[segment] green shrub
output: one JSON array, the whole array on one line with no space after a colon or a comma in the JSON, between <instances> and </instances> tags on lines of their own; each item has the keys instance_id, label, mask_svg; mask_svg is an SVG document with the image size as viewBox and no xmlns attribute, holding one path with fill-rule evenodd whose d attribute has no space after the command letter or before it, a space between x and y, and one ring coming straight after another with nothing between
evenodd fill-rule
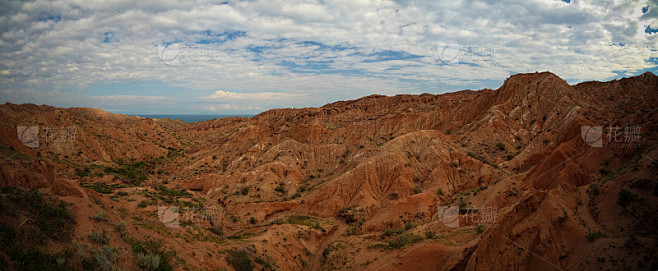
<instances>
[{"instance_id":1,"label":"green shrub","mask_svg":"<svg viewBox=\"0 0 658 271\"><path fill-rule=\"evenodd\" d=\"M8 194L7 196L11 203L12 209L22 208L28 211L38 228L47 236L53 238L61 238L69 235L71 231L69 225L75 223L75 219L66 202L61 200L57 200L51 197L47 197L37 190L24 191L20 189L11 187L4 187L1 189L3 194Z\"/></svg>"},{"instance_id":2,"label":"green shrub","mask_svg":"<svg viewBox=\"0 0 658 271\"><path fill-rule=\"evenodd\" d=\"M274 189L274 191L279 193L284 194L286 193L286 191L284 187L283 183L282 183Z\"/></svg>"},{"instance_id":3,"label":"green shrub","mask_svg":"<svg viewBox=\"0 0 658 271\"><path fill-rule=\"evenodd\" d=\"M100 211L93 215L92 218L93 219L99 221L107 221L107 212L105 211Z\"/></svg>"},{"instance_id":4,"label":"green shrub","mask_svg":"<svg viewBox=\"0 0 658 271\"><path fill-rule=\"evenodd\" d=\"M144 208L150 205L157 205L157 199L153 199L149 200L143 200L138 203L137 208Z\"/></svg>"},{"instance_id":5,"label":"green shrub","mask_svg":"<svg viewBox=\"0 0 658 271\"><path fill-rule=\"evenodd\" d=\"M630 203L634 201L638 197L630 191L626 189L621 189L619 193L619 197L617 203L617 204L623 207L625 207Z\"/></svg>"},{"instance_id":6,"label":"green shrub","mask_svg":"<svg viewBox=\"0 0 658 271\"><path fill-rule=\"evenodd\" d=\"M359 231L358 227L354 226L350 226L347 230L347 232L346 230L347 235L357 235L358 233L358 229Z\"/></svg>"},{"instance_id":7,"label":"green shrub","mask_svg":"<svg viewBox=\"0 0 658 271\"><path fill-rule=\"evenodd\" d=\"M477 224L476 222L475 227L475 229L477 234L481 234L486 228L487 227L481 224Z\"/></svg>"},{"instance_id":8,"label":"green shrub","mask_svg":"<svg viewBox=\"0 0 658 271\"><path fill-rule=\"evenodd\" d=\"M313 222L315 218L309 216L301 215L290 215L286 220L287 223L290 224L303 225L311 227L313 226Z\"/></svg>"},{"instance_id":9,"label":"green shrub","mask_svg":"<svg viewBox=\"0 0 658 271\"><path fill-rule=\"evenodd\" d=\"M424 239L419 235L399 234L396 239L393 240L388 242L388 247L390 248L397 249L405 247L407 245L415 243L420 241Z\"/></svg>"},{"instance_id":10,"label":"green shrub","mask_svg":"<svg viewBox=\"0 0 658 271\"><path fill-rule=\"evenodd\" d=\"M85 177L90 175L90 169L88 168L80 169L82 168L76 168L75 170L75 174L80 177Z\"/></svg>"},{"instance_id":11,"label":"green shrub","mask_svg":"<svg viewBox=\"0 0 658 271\"><path fill-rule=\"evenodd\" d=\"M105 245L109 240L109 238L106 234L104 230L100 230L102 231L92 231L87 234L90 239L91 240L100 244Z\"/></svg>"},{"instance_id":12,"label":"green shrub","mask_svg":"<svg viewBox=\"0 0 658 271\"><path fill-rule=\"evenodd\" d=\"M6 263L0 260L0 267L4 270L68 270L68 269L61 260L57 260L63 257L55 254L49 254L37 247L25 248L18 246L13 246L6 250L8 255L12 261L12 269L9 269Z\"/></svg>"},{"instance_id":13,"label":"green shrub","mask_svg":"<svg viewBox=\"0 0 658 271\"><path fill-rule=\"evenodd\" d=\"M590 186L590 191L591 191L594 196L595 194L595 196L600 194L599 187L600 186L596 183L592 183Z\"/></svg>"},{"instance_id":14,"label":"green shrub","mask_svg":"<svg viewBox=\"0 0 658 271\"><path fill-rule=\"evenodd\" d=\"M564 209L563 210L563 215L559 216L557 220L557 223L560 224L564 223L568 217L568 215Z\"/></svg>"},{"instance_id":15,"label":"green shrub","mask_svg":"<svg viewBox=\"0 0 658 271\"><path fill-rule=\"evenodd\" d=\"M413 193L416 194L422 193L422 188L418 186L415 186L413 190Z\"/></svg>"},{"instance_id":16,"label":"green shrub","mask_svg":"<svg viewBox=\"0 0 658 271\"><path fill-rule=\"evenodd\" d=\"M496 146L499 150L504 151L506 148L507 147L503 144L505 143L499 142L496 145Z\"/></svg>"},{"instance_id":17,"label":"green shrub","mask_svg":"<svg viewBox=\"0 0 658 271\"><path fill-rule=\"evenodd\" d=\"M588 229L588 231L586 234L586 239L590 242L592 242L602 237L603 237L607 236L602 232L599 230L595 230L593 231Z\"/></svg>"},{"instance_id":18,"label":"green shrub","mask_svg":"<svg viewBox=\"0 0 658 271\"><path fill-rule=\"evenodd\" d=\"M391 193L388 198L391 200L395 200L399 199L399 194L397 193Z\"/></svg>"},{"instance_id":19,"label":"green shrub","mask_svg":"<svg viewBox=\"0 0 658 271\"><path fill-rule=\"evenodd\" d=\"M105 167L104 171L107 174L111 174L123 179L130 181L133 185L140 185L144 181L148 179L148 175L145 171L146 168L148 172L148 167L147 163L142 161L143 162L139 162L132 164L123 164L119 163L118 167Z\"/></svg>"},{"instance_id":20,"label":"green shrub","mask_svg":"<svg viewBox=\"0 0 658 271\"><path fill-rule=\"evenodd\" d=\"M394 229L396 230L389 228L386 228L383 234L385 236L391 236L398 235L404 232L404 228Z\"/></svg>"},{"instance_id":21,"label":"green shrub","mask_svg":"<svg viewBox=\"0 0 658 271\"><path fill-rule=\"evenodd\" d=\"M86 249L78 248L78 255L80 264L84 270L96 270L109 271L116 270L116 267L113 266L113 262L118 258L119 254L118 249L108 246L104 246L94 249L88 246Z\"/></svg>"},{"instance_id":22,"label":"green shrub","mask_svg":"<svg viewBox=\"0 0 658 271\"><path fill-rule=\"evenodd\" d=\"M243 250L233 250L233 249L228 251L228 256L226 260L236 271L250 271L254 269L252 261L247 252Z\"/></svg>"},{"instance_id":23,"label":"green shrub","mask_svg":"<svg viewBox=\"0 0 658 271\"><path fill-rule=\"evenodd\" d=\"M143 253L141 252L136 254L138 265L144 269L144 270L153 271L158 269L160 264L161 259L159 255L149 254Z\"/></svg>"},{"instance_id":24,"label":"green shrub","mask_svg":"<svg viewBox=\"0 0 658 271\"><path fill-rule=\"evenodd\" d=\"M169 249L165 249L163 239L159 239L148 237L141 242L132 241L133 251L136 255L142 254L147 255L155 255L159 256L159 263L156 270L167 271L173 270L173 266L171 265L171 261L176 254L173 250Z\"/></svg>"},{"instance_id":25,"label":"green shrub","mask_svg":"<svg viewBox=\"0 0 658 271\"><path fill-rule=\"evenodd\" d=\"M126 221L120 221L115 225L115 229L118 234L123 238L129 234L129 229L128 229Z\"/></svg>"},{"instance_id":26,"label":"green shrub","mask_svg":"<svg viewBox=\"0 0 658 271\"><path fill-rule=\"evenodd\" d=\"M167 187L163 185L161 185L158 187L159 193L165 196L180 197L190 197L193 196L184 189L176 190L170 189Z\"/></svg>"},{"instance_id":27,"label":"green shrub","mask_svg":"<svg viewBox=\"0 0 658 271\"><path fill-rule=\"evenodd\" d=\"M425 232L425 238L428 239L433 239L437 237L436 232L429 229L428 228Z\"/></svg>"},{"instance_id":28,"label":"green shrub","mask_svg":"<svg viewBox=\"0 0 658 271\"><path fill-rule=\"evenodd\" d=\"M113 193L114 188L104 183L97 182L93 184L91 188L97 192L99 193L108 194Z\"/></svg>"}]
</instances>

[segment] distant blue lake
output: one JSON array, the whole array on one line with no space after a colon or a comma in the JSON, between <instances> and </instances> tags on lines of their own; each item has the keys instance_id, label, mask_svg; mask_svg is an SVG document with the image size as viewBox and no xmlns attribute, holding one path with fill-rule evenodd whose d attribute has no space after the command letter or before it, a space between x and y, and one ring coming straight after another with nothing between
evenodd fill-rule
<instances>
[{"instance_id":1,"label":"distant blue lake","mask_svg":"<svg viewBox=\"0 0 658 271\"><path fill-rule=\"evenodd\" d=\"M147 118L158 119L166 118L174 120L178 119L187 123L191 123L209 120L221 118L232 117L251 117L254 115L135 115L138 116Z\"/></svg>"}]
</instances>

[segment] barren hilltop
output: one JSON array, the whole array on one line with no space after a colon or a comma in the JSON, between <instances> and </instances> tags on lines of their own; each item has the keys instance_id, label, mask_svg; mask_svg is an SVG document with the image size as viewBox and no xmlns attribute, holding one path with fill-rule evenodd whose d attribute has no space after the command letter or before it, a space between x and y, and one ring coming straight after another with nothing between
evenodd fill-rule
<instances>
[{"instance_id":1,"label":"barren hilltop","mask_svg":"<svg viewBox=\"0 0 658 271\"><path fill-rule=\"evenodd\" d=\"M657 270L658 240L658 77L651 73L609 82L584 82L573 86L550 72L511 75L498 90L463 91L438 95L367 96L357 100L336 102L319 108L273 109L250 118L225 118L190 124L168 119L150 119L108 113L100 109L0 104L0 187L0 269L147 270L539 270Z\"/></svg>"}]
</instances>

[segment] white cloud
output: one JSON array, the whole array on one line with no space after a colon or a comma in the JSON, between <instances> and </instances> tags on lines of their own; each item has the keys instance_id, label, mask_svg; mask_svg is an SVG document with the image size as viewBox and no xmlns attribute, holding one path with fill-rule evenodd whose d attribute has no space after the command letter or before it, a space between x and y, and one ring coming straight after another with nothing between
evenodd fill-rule
<instances>
[{"instance_id":1,"label":"white cloud","mask_svg":"<svg viewBox=\"0 0 658 271\"><path fill-rule=\"evenodd\" d=\"M317 106L337 100L351 99L374 93L437 92L470 88L495 87L512 73L549 70L570 81L601 80L656 67L656 43L658 35L644 33L646 27L658 28L657 1L572 0L569 4L556 0L470 1L443 1L369 0L349 1L287 0L279 3L265 0L234 1L224 4L209 0L140 2L124 0L114 1L39 0L31 2L0 1L0 67L0 93L11 93L0 97L0 101L45 103L63 106L96 106L95 100L88 91L91 86L148 80L166 86L206 93L183 99L157 94L171 100L143 98L154 110L171 110L170 103L187 103L183 108L209 108L210 103L222 100L241 101L240 108L259 108ZM245 35L222 42L208 44L204 57L184 55L180 66L165 65L158 56L157 44L177 41L187 48L204 40L225 39L221 33L243 31ZM473 51L462 65L440 65L436 57L440 44L452 44L495 47L495 58L486 62ZM419 57L384 61L386 52L403 53ZM109 43L103 43L107 34L114 37ZM650 6L648 13L642 13L642 7ZM223 110L242 110L221 107L214 106ZM185 53L200 53L186 48ZM45 95L60 92L68 95Z\"/></svg>"},{"instance_id":2,"label":"white cloud","mask_svg":"<svg viewBox=\"0 0 658 271\"><path fill-rule=\"evenodd\" d=\"M270 92L250 93L241 93L228 91L218 90L208 96L202 98L205 99L217 99L240 100L281 100L285 99L298 98L303 95L298 94Z\"/></svg>"},{"instance_id":3,"label":"white cloud","mask_svg":"<svg viewBox=\"0 0 658 271\"><path fill-rule=\"evenodd\" d=\"M263 108L262 107L254 106L241 106L230 104L221 104L213 106L209 106L206 108L210 111L216 112L227 111L246 111L263 110Z\"/></svg>"}]
</instances>

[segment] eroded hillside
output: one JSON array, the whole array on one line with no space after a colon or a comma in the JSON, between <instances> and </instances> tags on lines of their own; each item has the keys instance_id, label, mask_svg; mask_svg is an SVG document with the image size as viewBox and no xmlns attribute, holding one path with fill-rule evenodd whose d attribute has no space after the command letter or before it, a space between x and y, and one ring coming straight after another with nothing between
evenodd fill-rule
<instances>
[{"instance_id":1,"label":"eroded hillside","mask_svg":"<svg viewBox=\"0 0 658 271\"><path fill-rule=\"evenodd\" d=\"M657 134L658 77L650 73L611 82L587 82L571 86L550 72L513 75L498 89L431 95L368 96L357 100L332 103L319 108L274 109L250 118L225 118L187 125L179 121L122 116L95 109L0 104L2 165L2 204L18 211L1 213L4 246L0 268L22 269L36 263L76 269L120 268L127 269L246 269L307 270L348 269L389 270L408 269L427 270L540 269L545 270L656 269L658 190ZM26 144L27 134L16 133L20 126L38 126L39 146ZM69 133L68 138L44 137L44 128ZM56 209L55 216L40 222L41 213ZM37 207L24 199L38 196ZM60 235L52 235L51 228L63 229Z\"/></svg>"}]
</instances>

